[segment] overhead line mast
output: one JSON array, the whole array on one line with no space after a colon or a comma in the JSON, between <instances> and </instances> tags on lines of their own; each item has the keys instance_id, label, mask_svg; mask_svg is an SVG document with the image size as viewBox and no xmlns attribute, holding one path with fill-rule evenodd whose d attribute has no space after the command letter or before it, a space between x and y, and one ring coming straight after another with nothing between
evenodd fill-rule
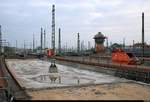
<instances>
[{"instance_id":1,"label":"overhead line mast","mask_svg":"<svg viewBox=\"0 0 150 102\"><path fill-rule=\"evenodd\" d=\"M144 12L142 12L142 59L144 62L144 45L145 47L144 38Z\"/></svg>"},{"instance_id":2,"label":"overhead line mast","mask_svg":"<svg viewBox=\"0 0 150 102\"><path fill-rule=\"evenodd\" d=\"M2 52L2 35L1 24L0 27L0 55Z\"/></svg>"},{"instance_id":3,"label":"overhead line mast","mask_svg":"<svg viewBox=\"0 0 150 102\"><path fill-rule=\"evenodd\" d=\"M80 51L80 36L78 32L77 34L77 53L81 52Z\"/></svg>"},{"instance_id":4,"label":"overhead line mast","mask_svg":"<svg viewBox=\"0 0 150 102\"><path fill-rule=\"evenodd\" d=\"M44 50L46 47L46 30L44 28Z\"/></svg>"},{"instance_id":5,"label":"overhead line mast","mask_svg":"<svg viewBox=\"0 0 150 102\"><path fill-rule=\"evenodd\" d=\"M59 39L58 43L59 43L58 45L59 49L58 47L59 51L59 55L61 52L61 29L59 27Z\"/></svg>"},{"instance_id":6,"label":"overhead line mast","mask_svg":"<svg viewBox=\"0 0 150 102\"><path fill-rule=\"evenodd\" d=\"M52 5L52 48L55 54L55 5Z\"/></svg>"},{"instance_id":7,"label":"overhead line mast","mask_svg":"<svg viewBox=\"0 0 150 102\"><path fill-rule=\"evenodd\" d=\"M41 52L42 54L43 46L43 28L41 26Z\"/></svg>"}]
</instances>

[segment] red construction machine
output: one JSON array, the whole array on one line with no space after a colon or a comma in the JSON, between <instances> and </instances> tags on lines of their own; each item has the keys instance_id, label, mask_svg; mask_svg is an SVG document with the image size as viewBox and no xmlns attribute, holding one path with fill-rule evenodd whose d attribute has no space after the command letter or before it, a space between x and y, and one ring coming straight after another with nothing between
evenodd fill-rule
<instances>
[{"instance_id":1,"label":"red construction machine","mask_svg":"<svg viewBox=\"0 0 150 102\"><path fill-rule=\"evenodd\" d=\"M123 50L119 48L115 49L113 49L112 54L112 62L122 64L126 64L131 65L140 64L140 62L138 58L132 53L128 52L126 52Z\"/></svg>"}]
</instances>

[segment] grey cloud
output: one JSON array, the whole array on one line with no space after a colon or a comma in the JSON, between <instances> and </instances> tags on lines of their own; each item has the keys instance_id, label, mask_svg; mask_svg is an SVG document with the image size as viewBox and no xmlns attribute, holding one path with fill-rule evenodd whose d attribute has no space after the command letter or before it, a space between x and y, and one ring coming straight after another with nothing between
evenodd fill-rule
<instances>
[{"instance_id":1,"label":"grey cloud","mask_svg":"<svg viewBox=\"0 0 150 102\"><path fill-rule=\"evenodd\" d=\"M39 40L40 34L40 27L43 26L46 30L48 35L47 39L50 46L51 34L51 10L52 4L56 4L56 36L59 34L57 30L60 26L62 29L62 43L64 44L68 42L72 41L70 46L76 46L76 40L74 40L76 37L76 33L79 32L81 33L81 39L86 41L93 41L92 37L99 31L101 31L109 37L112 42L120 42L125 36L128 44L132 44L133 37L136 41L140 41L141 27L141 12L144 11L145 13L145 28L146 40L149 44L150 42L148 38L149 37L148 33L150 32L149 28L150 26L150 22L149 18L150 16L149 12L150 8L149 9L150 1L148 0L12 0L2 0L0 4L0 21L5 30L6 35L4 36L10 41L14 43L14 40L18 39L22 44L24 40L32 41L32 34L35 33L36 39ZM56 37L56 42L59 39Z\"/></svg>"}]
</instances>

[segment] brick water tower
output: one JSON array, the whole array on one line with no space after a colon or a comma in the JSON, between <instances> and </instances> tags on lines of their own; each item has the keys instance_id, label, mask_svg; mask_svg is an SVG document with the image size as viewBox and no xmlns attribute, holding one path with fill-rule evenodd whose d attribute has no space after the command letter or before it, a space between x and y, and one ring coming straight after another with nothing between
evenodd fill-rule
<instances>
[{"instance_id":1,"label":"brick water tower","mask_svg":"<svg viewBox=\"0 0 150 102\"><path fill-rule=\"evenodd\" d=\"M95 49L96 53L99 53L104 51L105 47L104 46L104 42L106 38L101 32L97 32L99 33L94 36L95 42Z\"/></svg>"}]
</instances>

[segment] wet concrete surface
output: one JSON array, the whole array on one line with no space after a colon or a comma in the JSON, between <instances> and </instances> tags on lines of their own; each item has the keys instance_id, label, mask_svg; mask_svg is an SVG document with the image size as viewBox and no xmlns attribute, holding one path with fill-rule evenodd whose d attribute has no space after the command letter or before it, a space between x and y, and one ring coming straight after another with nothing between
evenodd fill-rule
<instances>
[{"instance_id":1,"label":"wet concrete surface","mask_svg":"<svg viewBox=\"0 0 150 102\"><path fill-rule=\"evenodd\" d=\"M50 79L49 78L48 73L49 67L51 63L47 61L44 61L36 59L21 60L15 59L7 59L6 61L8 66L10 70L12 70L15 74L17 78L24 88L44 88L55 87L72 86L76 86L90 84L95 84L110 83L123 82L127 82L128 80L120 78L115 77L112 75L110 75L102 73L89 70L84 70L87 68L83 68L81 67L87 67L85 66L80 66L81 68L78 68L79 66L72 65L74 66L69 66L61 64L56 64L58 68L59 75L61 79L62 80L57 79L55 83L52 83Z\"/></svg>"}]
</instances>

